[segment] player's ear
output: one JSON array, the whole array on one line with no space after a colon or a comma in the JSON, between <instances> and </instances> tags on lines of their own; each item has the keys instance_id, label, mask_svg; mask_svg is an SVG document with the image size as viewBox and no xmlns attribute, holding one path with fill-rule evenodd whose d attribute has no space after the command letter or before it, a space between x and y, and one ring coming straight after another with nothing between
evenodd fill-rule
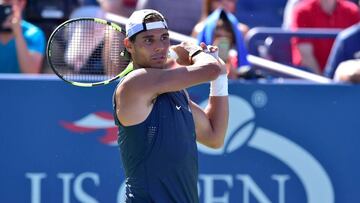
<instances>
[{"instance_id":1,"label":"player's ear","mask_svg":"<svg viewBox=\"0 0 360 203\"><path fill-rule=\"evenodd\" d=\"M124 45L127 51L131 54L133 51L133 45L129 38L125 38L124 41Z\"/></svg>"}]
</instances>

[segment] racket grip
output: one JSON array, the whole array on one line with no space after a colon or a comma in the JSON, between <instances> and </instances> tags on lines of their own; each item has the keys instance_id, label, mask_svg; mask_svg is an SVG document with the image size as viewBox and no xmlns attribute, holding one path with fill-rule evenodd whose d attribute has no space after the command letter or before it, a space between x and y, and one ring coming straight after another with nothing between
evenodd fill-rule
<instances>
[{"instance_id":1,"label":"racket grip","mask_svg":"<svg viewBox=\"0 0 360 203\"><path fill-rule=\"evenodd\" d=\"M179 58L177 54L174 50L170 48L168 52L168 58L176 60Z\"/></svg>"}]
</instances>

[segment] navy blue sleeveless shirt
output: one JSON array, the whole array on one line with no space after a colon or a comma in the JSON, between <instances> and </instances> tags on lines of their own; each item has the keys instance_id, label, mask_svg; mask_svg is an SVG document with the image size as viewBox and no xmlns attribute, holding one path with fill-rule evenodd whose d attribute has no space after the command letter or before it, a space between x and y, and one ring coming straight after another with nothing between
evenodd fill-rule
<instances>
[{"instance_id":1,"label":"navy blue sleeveless shirt","mask_svg":"<svg viewBox=\"0 0 360 203\"><path fill-rule=\"evenodd\" d=\"M118 138L118 143L120 148L122 161L125 172L126 180L126 202L138 203L146 203L150 202L159 203L198 203L197 183L198 177L198 167L196 139L194 122L187 98L183 91L160 94L154 102L153 108L146 120L138 124L130 126L123 126L119 121L115 113L115 122L119 129ZM114 112L116 112L116 106L114 105Z\"/></svg>"}]
</instances>

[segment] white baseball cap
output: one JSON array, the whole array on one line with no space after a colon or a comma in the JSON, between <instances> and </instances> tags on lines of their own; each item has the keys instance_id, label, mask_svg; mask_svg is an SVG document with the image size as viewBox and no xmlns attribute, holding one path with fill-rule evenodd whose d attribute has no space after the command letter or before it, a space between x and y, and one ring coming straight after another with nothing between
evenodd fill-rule
<instances>
[{"instance_id":1,"label":"white baseball cap","mask_svg":"<svg viewBox=\"0 0 360 203\"><path fill-rule=\"evenodd\" d=\"M130 37L142 31L163 28L168 29L168 27L165 19L162 14L155 10L149 9L144 9L142 10L138 10L132 13L132 14L129 18L127 23L126 24L126 37ZM162 17L163 20L161 21L152 22L148 23L144 23L144 18L151 14L156 14Z\"/></svg>"}]
</instances>

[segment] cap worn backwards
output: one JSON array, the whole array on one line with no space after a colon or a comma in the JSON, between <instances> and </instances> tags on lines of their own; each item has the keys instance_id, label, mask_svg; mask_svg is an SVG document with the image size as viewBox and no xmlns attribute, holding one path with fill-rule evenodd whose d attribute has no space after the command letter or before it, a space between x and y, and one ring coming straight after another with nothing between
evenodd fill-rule
<instances>
[{"instance_id":1,"label":"cap worn backwards","mask_svg":"<svg viewBox=\"0 0 360 203\"><path fill-rule=\"evenodd\" d=\"M168 29L165 19L162 14L155 10L149 9L142 9L144 10L140 10L136 11L130 16L126 25L126 37L130 37L140 32L148 30L163 28ZM146 16L150 15L151 14L156 14L160 16L164 20L154 22L144 23L144 20Z\"/></svg>"}]
</instances>

